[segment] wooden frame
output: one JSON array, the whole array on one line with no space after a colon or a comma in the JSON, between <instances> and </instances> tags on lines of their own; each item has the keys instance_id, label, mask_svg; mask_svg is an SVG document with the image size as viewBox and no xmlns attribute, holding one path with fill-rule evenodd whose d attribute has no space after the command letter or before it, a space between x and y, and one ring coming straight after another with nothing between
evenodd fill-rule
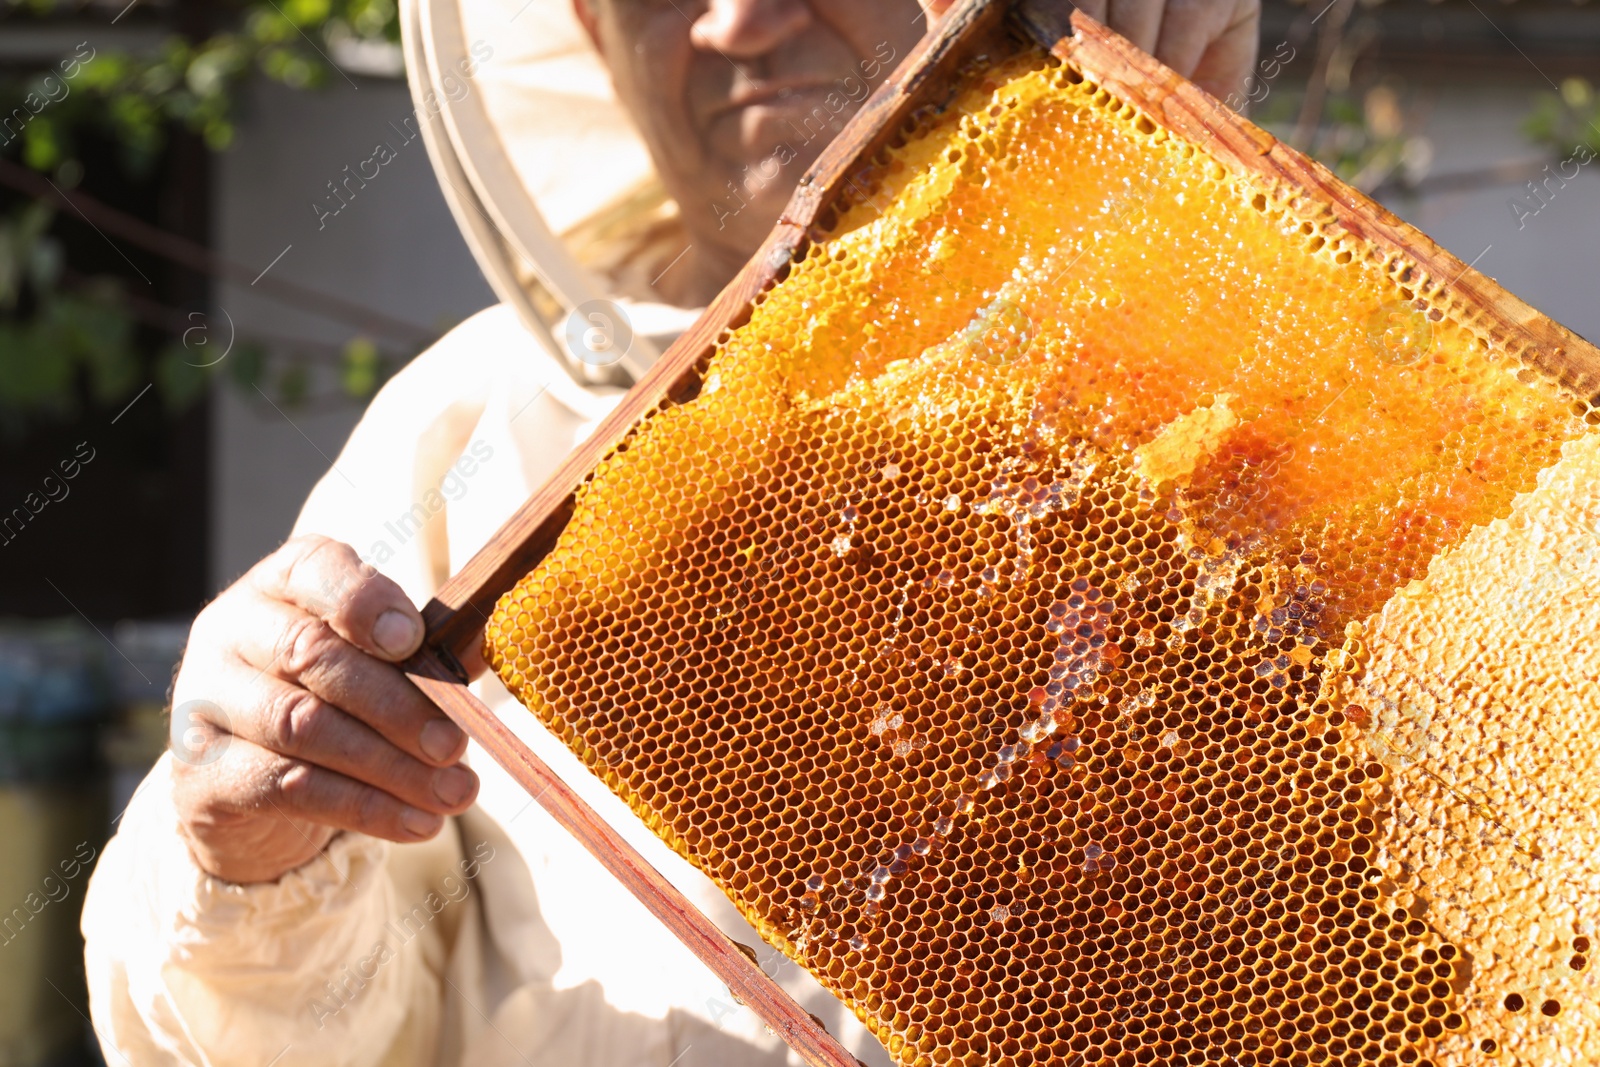
<instances>
[{"instance_id":1,"label":"wooden frame","mask_svg":"<svg viewBox=\"0 0 1600 1067\"><path fill-rule=\"evenodd\" d=\"M674 344L595 432L439 592L423 611L429 633L423 649L405 667L414 681L629 889L809 1064L849 1067L855 1059L599 817L468 690L462 659L472 660L493 603L550 552L573 512L573 494L604 456L625 445L628 433L653 411L695 396L707 357L724 332L747 321L754 296L778 282L863 169L902 130L916 109L945 104L957 68L979 54L1008 54L1036 43L1157 125L1202 146L1225 168L1288 194L1290 207L1317 222L1330 240L1346 235L1424 307L1435 308L1587 400L1600 397L1600 349L1543 316L1303 155L1291 149L1062 0L961 0L916 48L802 178L785 212L761 248L688 332Z\"/></svg>"}]
</instances>

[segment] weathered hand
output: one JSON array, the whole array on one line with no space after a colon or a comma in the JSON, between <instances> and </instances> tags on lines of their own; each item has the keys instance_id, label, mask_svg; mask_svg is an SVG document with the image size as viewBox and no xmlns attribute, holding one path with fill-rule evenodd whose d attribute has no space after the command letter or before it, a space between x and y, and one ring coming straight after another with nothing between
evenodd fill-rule
<instances>
[{"instance_id":1,"label":"weathered hand","mask_svg":"<svg viewBox=\"0 0 1600 1067\"><path fill-rule=\"evenodd\" d=\"M1242 94L1258 50L1260 0L1080 0L1075 6L1224 101L1232 94ZM919 0L932 17L948 9L953 0Z\"/></svg>"},{"instance_id":2,"label":"weathered hand","mask_svg":"<svg viewBox=\"0 0 1600 1067\"><path fill-rule=\"evenodd\" d=\"M419 613L396 584L360 561L352 547L326 538L308 536L291 539L208 605L196 620L174 690L174 798L183 832L198 866L216 876L238 883L272 881L314 858L341 829L403 842L427 839L439 831L445 815L463 812L477 796L478 778L460 762L467 738L394 666L418 648L424 631Z\"/></svg>"}]
</instances>

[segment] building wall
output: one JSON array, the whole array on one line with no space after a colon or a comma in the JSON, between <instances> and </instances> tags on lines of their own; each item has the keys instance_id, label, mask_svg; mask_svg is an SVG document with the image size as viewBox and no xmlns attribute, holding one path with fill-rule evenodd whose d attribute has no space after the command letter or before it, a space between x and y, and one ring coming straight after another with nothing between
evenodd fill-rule
<instances>
[{"instance_id":1,"label":"building wall","mask_svg":"<svg viewBox=\"0 0 1600 1067\"><path fill-rule=\"evenodd\" d=\"M354 86L338 79L318 92L299 92L264 83L253 88L236 144L219 159L216 172L216 244L223 256L259 270L271 265L270 276L285 278L438 331L494 302L441 197L420 137L405 145L392 127L413 112L404 82L357 77ZM328 467L360 415L361 404L349 402L276 410L258 394L243 392L230 382L215 388L211 578L219 589L284 539L308 490ZM272 336L340 346L360 330L347 323L331 321L268 298L247 284L221 284L217 291L211 331L221 337L230 316L241 336ZM396 147L397 154L337 215L320 220L311 203L329 196L326 183L371 156L380 141Z\"/></svg>"},{"instance_id":2,"label":"building wall","mask_svg":"<svg viewBox=\"0 0 1600 1067\"><path fill-rule=\"evenodd\" d=\"M1544 207L1521 185L1503 185L1416 199L1395 198L1386 205L1465 261L1552 318L1592 340L1600 340L1600 301L1596 283L1600 268L1600 158L1581 167L1575 180L1551 184ZM1431 173L1437 175L1469 171L1507 161L1534 160L1540 153L1520 130L1539 93L1553 91L1535 69L1513 69L1507 77L1490 81L1437 81L1426 87L1435 100L1423 129L1436 149ZM1509 206L1513 197L1540 210L1519 220Z\"/></svg>"}]
</instances>

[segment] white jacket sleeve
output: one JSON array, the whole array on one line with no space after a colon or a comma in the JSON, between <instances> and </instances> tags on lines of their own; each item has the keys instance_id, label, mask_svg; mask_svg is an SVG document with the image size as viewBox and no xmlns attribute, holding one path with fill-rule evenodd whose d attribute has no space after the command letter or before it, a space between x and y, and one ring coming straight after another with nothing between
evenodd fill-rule
<instances>
[{"instance_id":1,"label":"white jacket sleeve","mask_svg":"<svg viewBox=\"0 0 1600 1067\"><path fill-rule=\"evenodd\" d=\"M350 833L337 836L325 855L269 885L237 886L208 877L195 866L180 835L171 801L170 765L165 758L142 785L92 878L83 917L93 1021L110 1063L267 1066L273 1062L318 1067L404 1067L456 1063L463 1043L485 1024L460 1006L487 1004L483 960L489 957L478 897L466 891L488 843L462 844L472 812L428 844L397 846ZM346 541L421 604L450 570L453 556L466 557L614 402L617 392L579 389L522 328L510 310L501 306L469 318L385 385L306 504L295 529Z\"/></svg>"},{"instance_id":2,"label":"white jacket sleeve","mask_svg":"<svg viewBox=\"0 0 1600 1067\"><path fill-rule=\"evenodd\" d=\"M390 869L390 844L359 835L339 835L320 858L270 884L239 886L210 877L196 868L179 833L170 799L170 757L164 757L141 786L91 878L83 916L94 1027L102 1044L128 1063L265 1067L270 1061L320 1067L432 1064L439 1019L440 964L451 931L442 924L396 925L406 911ZM435 848L454 849L453 836Z\"/></svg>"},{"instance_id":3,"label":"white jacket sleeve","mask_svg":"<svg viewBox=\"0 0 1600 1067\"><path fill-rule=\"evenodd\" d=\"M396 846L352 833L338 836L323 856L270 885L236 886L207 876L196 867L178 831L167 756L143 783L93 876L82 919L94 1026L110 1063L265 1066L282 1052L282 1063L320 1067L432 1064L455 1042L447 1031L441 1043L442 991L453 957L471 957L478 934L476 898L454 907L466 867L456 821L432 844ZM350 543L420 604L448 570L444 507L467 468L457 463L489 398L528 405L543 393L567 389L507 308L474 315L384 386L303 510L295 532L316 532ZM457 973L450 982L469 997L477 976ZM534 404L528 418L556 415ZM479 447L478 456L494 462L493 448Z\"/></svg>"}]
</instances>

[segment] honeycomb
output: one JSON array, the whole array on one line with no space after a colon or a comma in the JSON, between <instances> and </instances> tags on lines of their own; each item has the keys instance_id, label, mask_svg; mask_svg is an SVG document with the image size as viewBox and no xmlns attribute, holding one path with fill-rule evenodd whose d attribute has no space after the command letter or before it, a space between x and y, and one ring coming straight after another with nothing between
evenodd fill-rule
<instances>
[{"instance_id":1,"label":"honeycomb","mask_svg":"<svg viewBox=\"0 0 1600 1067\"><path fill-rule=\"evenodd\" d=\"M1036 53L968 70L949 105L880 157L857 198L715 348L694 399L657 409L596 467L556 548L497 604L484 654L507 686L670 845L711 876L766 938L848 1004L901 1064L1415 1065L1600 1063L1600 1029L1588 963L1600 890L1600 784L1583 741L1600 725L1595 480L1600 464L1594 412L1405 284L1409 271L1330 227L1303 195L1229 174L1196 143L1163 130L1073 68Z\"/></svg>"}]
</instances>

